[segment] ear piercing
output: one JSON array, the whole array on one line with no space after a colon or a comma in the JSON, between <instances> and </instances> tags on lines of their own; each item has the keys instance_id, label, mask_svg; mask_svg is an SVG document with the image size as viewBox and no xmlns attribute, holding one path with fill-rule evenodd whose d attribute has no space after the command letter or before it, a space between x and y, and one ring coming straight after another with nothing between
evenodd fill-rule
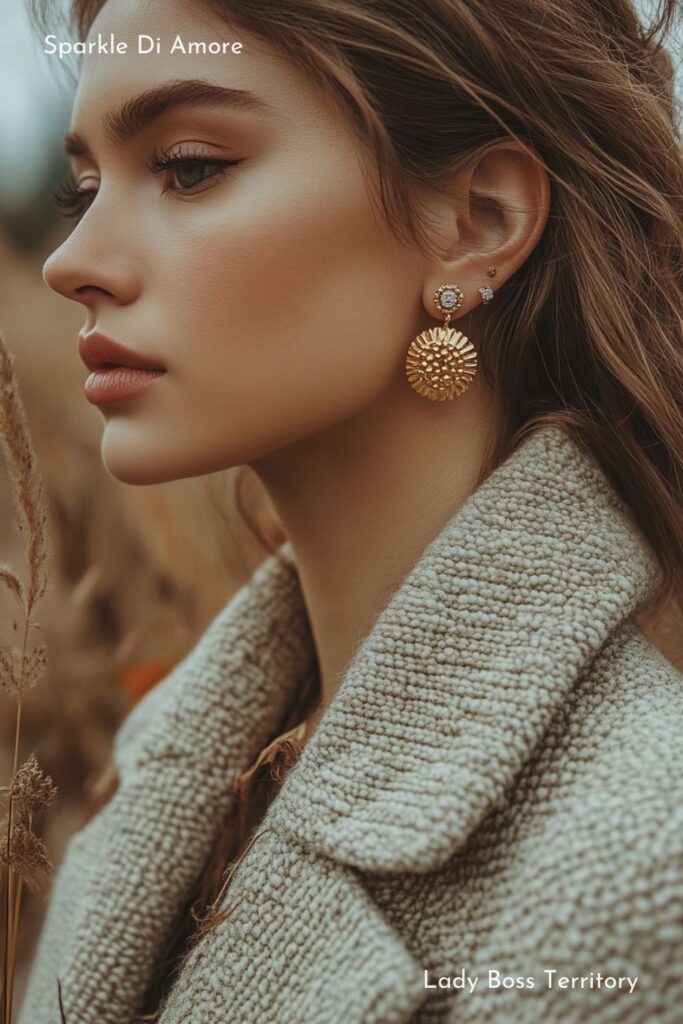
<instances>
[{"instance_id":1,"label":"ear piercing","mask_svg":"<svg viewBox=\"0 0 683 1024\"><path fill-rule=\"evenodd\" d=\"M484 304L488 304L493 299L494 293L492 288L488 285L478 289L480 295ZM487 276L491 278L495 277L497 271L495 266L489 266L487 270Z\"/></svg>"}]
</instances>

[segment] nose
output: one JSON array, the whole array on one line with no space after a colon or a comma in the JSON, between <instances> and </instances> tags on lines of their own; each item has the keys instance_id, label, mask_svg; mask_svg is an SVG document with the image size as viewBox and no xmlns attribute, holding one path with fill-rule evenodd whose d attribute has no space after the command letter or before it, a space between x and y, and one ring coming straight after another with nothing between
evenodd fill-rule
<instances>
[{"instance_id":1,"label":"nose","mask_svg":"<svg viewBox=\"0 0 683 1024\"><path fill-rule=\"evenodd\" d=\"M118 238L114 238L106 232L105 226L100 220L99 231L95 232L94 220L89 223L86 215L63 243L48 257L43 266L43 280L52 290L89 308L99 301L128 304L136 298L140 285L132 253L126 250Z\"/></svg>"}]
</instances>

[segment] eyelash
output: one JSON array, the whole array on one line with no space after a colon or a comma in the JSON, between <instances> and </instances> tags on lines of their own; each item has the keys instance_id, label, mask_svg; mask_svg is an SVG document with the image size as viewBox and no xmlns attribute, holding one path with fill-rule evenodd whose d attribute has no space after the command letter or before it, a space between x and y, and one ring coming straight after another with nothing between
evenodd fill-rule
<instances>
[{"instance_id":1,"label":"eyelash","mask_svg":"<svg viewBox=\"0 0 683 1024\"><path fill-rule=\"evenodd\" d=\"M237 159L218 158L204 154L196 150L190 152L169 150L164 152L154 150L146 165L153 174L160 175L180 164L202 165L216 168L213 172L194 185L169 190L179 194L189 195L204 191L200 186L212 178L224 176L241 161ZM54 201L63 214L69 218L80 219L89 207L96 194L96 190L79 188L72 177L57 188L54 193Z\"/></svg>"}]
</instances>

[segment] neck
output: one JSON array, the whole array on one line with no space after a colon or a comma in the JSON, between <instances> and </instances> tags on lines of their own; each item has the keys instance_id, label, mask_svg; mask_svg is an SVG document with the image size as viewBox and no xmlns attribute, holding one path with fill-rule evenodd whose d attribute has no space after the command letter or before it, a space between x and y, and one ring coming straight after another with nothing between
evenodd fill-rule
<instances>
[{"instance_id":1,"label":"neck","mask_svg":"<svg viewBox=\"0 0 683 1024\"><path fill-rule=\"evenodd\" d=\"M321 701L311 724L313 728L336 692L347 665L391 595L431 541L478 485L480 473L495 430L494 396L480 373L465 394L448 402L431 402L416 395L404 380L396 391L354 417L251 463L268 492L295 553L304 598L316 648L321 682Z\"/></svg>"}]
</instances>

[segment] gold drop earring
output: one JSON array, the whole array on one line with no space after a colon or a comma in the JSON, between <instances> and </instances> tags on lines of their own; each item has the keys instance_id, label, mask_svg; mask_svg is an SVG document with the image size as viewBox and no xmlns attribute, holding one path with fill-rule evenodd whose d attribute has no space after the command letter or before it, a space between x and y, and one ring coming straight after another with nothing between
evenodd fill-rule
<instances>
[{"instance_id":1,"label":"gold drop earring","mask_svg":"<svg viewBox=\"0 0 683 1024\"><path fill-rule=\"evenodd\" d=\"M434 306L444 317L443 325L426 330L415 338L408 349L405 364L406 375L410 384L419 395L433 401L449 400L464 393L473 381L477 368L477 355L473 345L463 333L450 327L451 313L461 306L464 299L463 291L455 284L443 284L434 294ZM482 294L482 301L491 301Z\"/></svg>"}]
</instances>

